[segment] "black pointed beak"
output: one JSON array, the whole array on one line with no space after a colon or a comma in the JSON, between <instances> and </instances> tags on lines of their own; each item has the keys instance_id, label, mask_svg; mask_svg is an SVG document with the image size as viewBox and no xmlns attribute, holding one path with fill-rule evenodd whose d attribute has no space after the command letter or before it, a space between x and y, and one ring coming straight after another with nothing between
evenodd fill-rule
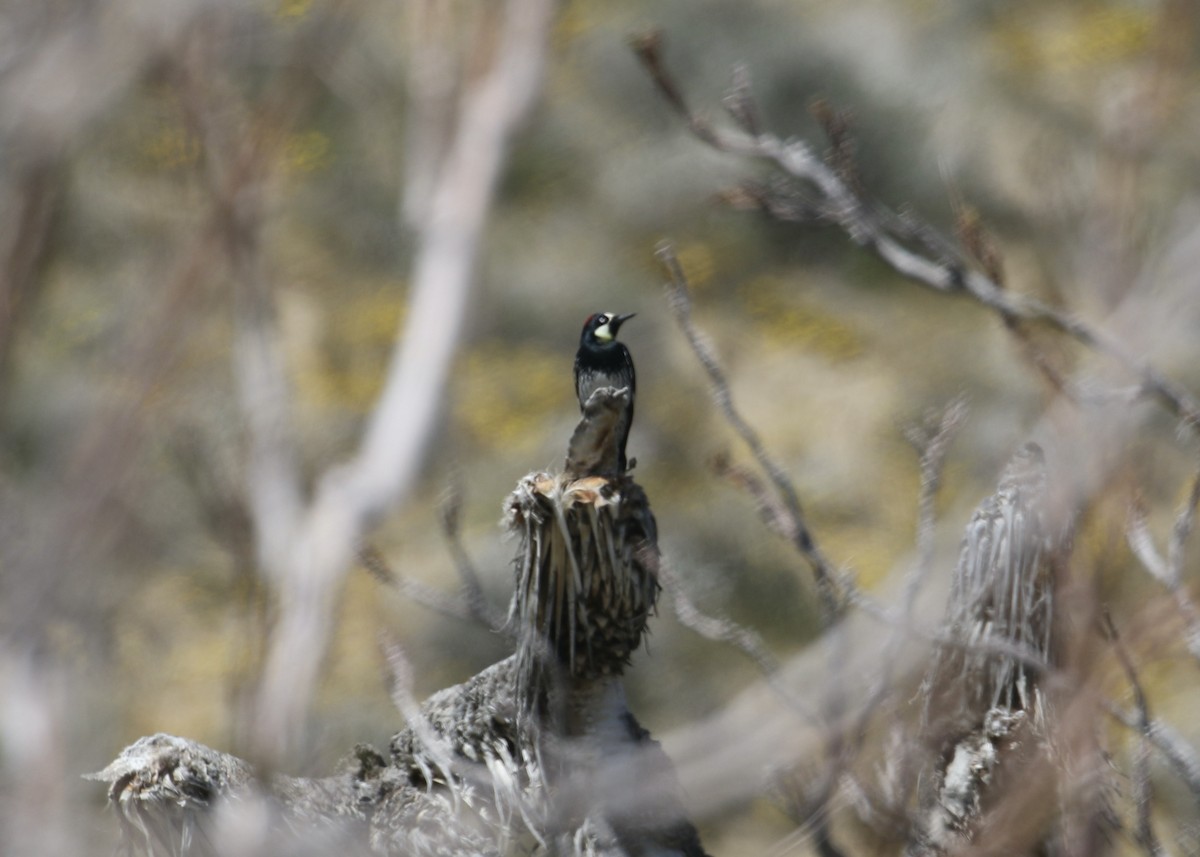
<instances>
[{"instance_id":1,"label":"black pointed beak","mask_svg":"<svg viewBox=\"0 0 1200 857\"><path fill-rule=\"evenodd\" d=\"M610 322L609 325L614 335L615 335L624 322L634 317L637 313L629 313L615 316Z\"/></svg>"}]
</instances>

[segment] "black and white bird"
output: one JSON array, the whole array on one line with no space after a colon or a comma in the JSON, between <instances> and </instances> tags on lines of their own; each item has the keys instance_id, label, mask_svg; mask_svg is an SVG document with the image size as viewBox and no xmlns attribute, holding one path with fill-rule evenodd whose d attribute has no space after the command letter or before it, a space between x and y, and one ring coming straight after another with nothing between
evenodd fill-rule
<instances>
[{"instance_id":1,"label":"black and white bird","mask_svg":"<svg viewBox=\"0 0 1200 857\"><path fill-rule=\"evenodd\" d=\"M575 385L581 412L594 391L603 387L620 389L627 388L629 392L628 407L618 439L618 468L622 474L626 469L626 444L633 419L636 388L636 373L629 350L617 340L618 331L625 321L633 317L633 313L620 315L609 312L591 314L584 323L574 365Z\"/></svg>"}]
</instances>

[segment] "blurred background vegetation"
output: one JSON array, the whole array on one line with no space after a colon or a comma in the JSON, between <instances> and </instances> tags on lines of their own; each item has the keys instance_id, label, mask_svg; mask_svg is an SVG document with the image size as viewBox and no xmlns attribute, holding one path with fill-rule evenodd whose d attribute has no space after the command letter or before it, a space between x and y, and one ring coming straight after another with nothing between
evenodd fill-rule
<instances>
[{"instance_id":1,"label":"blurred background vegetation","mask_svg":"<svg viewBox=\"0 0 1200 857\"><path fill-rule=\"evenodd\" d=\"M716 341L739 405L792 475L827 554L873 588L911 554L920 474L902 428L964 391L973 412L949 459L939 535L951 552L970 510L1052 399L997 319L975 305L908 284L833 228L797 229L728 206L720 192L762 168L707 150L666 109L627 47L631 35L657 25L690 99L716 112L734 63L747 64L768 126L825 145L807 106L816 95L853 112L859 171L870 193L952 232L956 205L977 208L1001 248L1009 285L1100 320L1134 289L1179 302L1174 321L1194 334L1158 358L1169 375L1199 391L1197 271L1197 12L1187 1L741 0L569 0L559 11L541 103L512 153L488 230L467 325L419 490L369 537L399 574L451 591L459 581L437 520L450 485L462 491L463 540L497 606L508 600L513 548L497 527L502 499L525 472L559 466L576 413L570 366L583 318L597 309L639 314L622 332L639 368L638 417L629 446L657 514L663 549L702 608L756 627L782 660L817 634L815 592L799 558L763 529L750 502L711 472L714 454L745 455L712 406L703 374L667 315L652 247L672 238L695 291L697 321ZM411 243L399 212L406 167L405 51L413 48L399 3L254 0L239 3L91 4L59 0L0 11L8 302L0 338L0 562L5 646L54 668L59 695L47 717L61 740L67 774L99 769L136 736L164 730L237 751L240 713L257 678L270 615L242 495L245 438L231 372L232 310L227 268L193 247L210 209L202 141L189 121L172 55L187 50L193 31L213 28L233 125L254 119L273 80L290 74L303 102L269 130L283 139L265 196L262 249L279 308L303 463L313 476L352 452L376 396L405 307ZM378 633L394 633L416 665L418 696L463 679L508 653L503 637L417 606L360 569L349 575L300 773L326 771L359 740L382 745L401 723L386 690ZM1125 553L1122 521L1134 486L1152 503L1154 532L1166 533L1197 446L1159 414L1128 445L1081 544L1102 593L1123 606L1156 591ZM707 716L760 678L743 656L692 635L664 611L629 677L632 710L658 735ZM793 823L765 801L701 821L713 853L751 853L783 838ZM1169 688L1159 709L1197 742L1195 672L1172 647L1147 658L1147 683ZM64 782L81 828L112 836L98 787ZM332 24L316 43L308 27L322 15ZM465 1L451 12L478 23Z\"/></svg>"}]
</instances>

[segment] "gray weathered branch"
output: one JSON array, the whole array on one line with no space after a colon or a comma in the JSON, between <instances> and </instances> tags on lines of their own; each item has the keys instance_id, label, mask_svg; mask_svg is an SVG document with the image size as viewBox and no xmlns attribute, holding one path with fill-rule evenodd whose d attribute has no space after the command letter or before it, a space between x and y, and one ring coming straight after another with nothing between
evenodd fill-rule
<instances>
[{"instance_id":1,"label":"gray weathered branch","mask_svg":"<svg viewBox=\"0 0 1200 857\"><path fill-rule=\"evenodd\" d=\"M948 604L945 625L948 632L968 645L964 648L938 648L922 689L924 704L922 723L928 747L940 749L929 757L940 762L931 774L934 785L923 797L916 834L908 849L910 855L942 854L971 841L1002 769L1020 764L1020 755L1047 750L1049 712L1042 673L1022 660L973 646L996 641L1027 647L1050 663L1055 583L1053 561L1062 544L1048 529L1044 509L1047 487L1045 458L1040 446L1029 442L1016 453L1002 475L997 492L980 505L966 530Z\"/></svg>"},{"instance_id":2,"label":"gray weathered branch","mask_svg":"<svg viewBox=\"0 0 1200 857\"><path fill-rule=\"evenodd\" d=\"M893 213L876 200L866 200L844 173L821 160L803 140L780 138L761 129L749 90L748 73L740 68L727 103L736 105L730 112L739 128L717 127L691 109L663 60L661 34L654 32L635 41L633 49L668 104L683 118L693 135L717 151L770 162L784 175L799 183L806 197L800 206L779 205L775 195L747 191L746 196L774 216L784 219L834 224L843 230L855 243L870 250L900 274L937 292L963 294L999 314L1003 320L1041 321L1089 348L1114 360L1139 381L1141 392L1157 399L1190 428L1200 427L1200 403L1190 392L1133 351L1113 335L1072 314L1036 298L1007 290L986 273L969 268L962 255L930 226Z\"/></svg>"},{"instance_id":3,"label":"gray weathered branch","mask_svg":"<svg viewBox=\"0 0 1200 857\"><path fill-rule=\"evenodd\" d=\"M737 480L759 501L760 513L770 528L791 542L812 568L821 600L823 621L828 624L834 621L844 605L838 586L839 576L817 543L802 511L798 493L784 469L770 454L756 432L735 407L729 386L710 342L695 326L691 317L691 301L687 280L670 242L662 242L656 249L656 256L668 275L667 290L668 302L676 321L709 378L713 398L724 417L743 441L773 486L773 494L764 490L756 478L727 467L730 476L743 476Z\"/></svg>"},{"instance_id":4,"label":"gray weathered branch","mask_svg":"<svg viewBox=\"0 0 1200 857\"><path fill-rule=\"evenodd\" d=\"M290 540L286 575L279 579L280 613L267 654L254 725L256 745L266 758L282 759L299 735L328 638L334 589L347 568L365 528L406 496L419 470L422 452L430 438L471 288L473 268L486 217L510 140L537 96L554 5L553 0L508 0L504 6L491 64L465 89L456 119L455 134L430 189L413 264L410 307L377 402L356 455L347 464L329 471L319 480L315 498L301 516Z\"/></svg>"}]
</instances>

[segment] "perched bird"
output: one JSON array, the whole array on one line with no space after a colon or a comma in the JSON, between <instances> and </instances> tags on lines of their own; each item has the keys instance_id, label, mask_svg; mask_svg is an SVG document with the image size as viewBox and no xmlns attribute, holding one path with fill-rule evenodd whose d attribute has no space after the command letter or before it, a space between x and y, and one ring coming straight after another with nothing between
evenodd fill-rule
<instances>
[{"instance_id":1,"label":"perched bird","mask_svg":"<svg viewBox=\"0 0 1200 857\"><path fill-rule=\"evenodd\" d=\"M617 315L609 312L591 314L584 323L574 365L575 385L581 412L592 393L601 387L629 388L628 409L617 439L619 472L624 473L627 463L625 449L634 414L634 402L636 391L636 377L634 365L629 350L616 339L620 326L636 314Z\"/></svg>"}]
</instances>

